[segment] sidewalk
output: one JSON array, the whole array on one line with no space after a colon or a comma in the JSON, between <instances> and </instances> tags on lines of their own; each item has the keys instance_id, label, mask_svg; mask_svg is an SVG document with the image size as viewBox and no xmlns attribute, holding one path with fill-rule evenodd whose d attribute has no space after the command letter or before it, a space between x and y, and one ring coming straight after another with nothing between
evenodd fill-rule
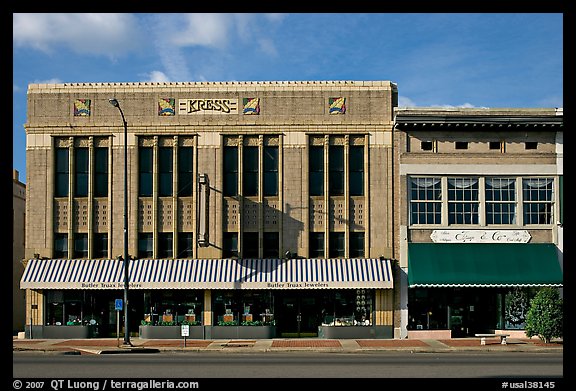
<instances>
[{"instance_id":1,"label":"sidewalk","mask_svg":"<svg viewBox=\"0 0 576 391\"><path fill-rule=\"evenodd\" d=\"M526 339L508 339L507 344L502 345L499 338L488 338L485 345L480 345L480 338L462 338L442 340L418 339L331 339L305 338L296 339L232 340L162 339L142 339L135 337L130 340L132 346L122 346L124 339L108 338L78 339L20 339L13 337L13 352L24 352L29 351L66 354L111 354L134 353L185 352L212 352L229 353L240 352L244 353L251 352L255 353L297 351L355 353L398 351L421 352L459 352L463 351L478 352L546 352L563 353L563 340L557 340L545 345L539 338Z\"/></svg>"}]
</instances>

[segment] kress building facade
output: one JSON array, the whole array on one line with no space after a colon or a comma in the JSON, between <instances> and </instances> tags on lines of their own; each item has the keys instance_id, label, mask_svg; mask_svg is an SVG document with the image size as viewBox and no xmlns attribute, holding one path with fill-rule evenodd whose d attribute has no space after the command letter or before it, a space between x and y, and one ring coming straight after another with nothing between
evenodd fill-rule
<instances>
[{"instance_id":1,"label":"kress building facade","mask_svg":"<svg viewBox=\"0 0 576 391\"><path fill-rule=\"evenodd\" d=\"M239 82L30 84L26 129L27 193L25 270L20 287L26 290L26 330L28 337L112 336L116 328L116 300L122 298L124 262L117 257L123 253L123 210L125 190L127 195L130 331L153 338L151 325L197 324L201 338L227 338L224 330L232 330L240 337L295 337L299 336L391 338L400 330L400 314L394 310L401 291L395 288L394 248L392 154L392 133L397 95L396 84L385 81L365 82L345 81L337 82ZM115 97L126 120L126 140L122 118L108 100ZM126 142L128 166L124 165ZM124 173L129 186L124 190Z\"/></svg>"}]
</instances>

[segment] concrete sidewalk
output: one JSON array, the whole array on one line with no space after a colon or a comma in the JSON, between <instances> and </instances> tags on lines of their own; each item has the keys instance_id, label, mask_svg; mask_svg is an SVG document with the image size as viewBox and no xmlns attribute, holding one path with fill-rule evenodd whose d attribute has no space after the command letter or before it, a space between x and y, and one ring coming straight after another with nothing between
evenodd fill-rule
<instances>
[{"instance_id":1,"label":"concrete sidewalk","mask_svg":"<svg viewBox=\"0 0 576 391\"><path fill-rule=\"evenodd\" d=\"M133 346L123 346L123 339L109 338L77 339L20 339L13 337L13 352L24 352L29 351L66 354L112 354L135 353L186 352L217 352L224 353L243 352L277 352L296 351L358 353L397 351L424 352L456 352L460 351L491 352L563 352L563 340L556 340L546 345L539 338L526 339L508 339L507 344L501 344L499 338L489 338L485 345L480 345L480 338L461 338L440 340L424 339L321 339L315 338L255 340L251 339L223 340L171 339L141 339L133 336L130 341Z\"/></svg>"}]
</instances>

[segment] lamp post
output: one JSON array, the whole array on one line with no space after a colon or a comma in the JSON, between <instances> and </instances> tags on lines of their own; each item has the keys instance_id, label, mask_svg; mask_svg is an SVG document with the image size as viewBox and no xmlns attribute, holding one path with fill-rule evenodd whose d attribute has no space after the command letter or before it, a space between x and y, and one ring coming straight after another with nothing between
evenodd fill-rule
<instances>
[{"instance_id":1,"label":"lamp post","mask_svg":"<svg viewBox=\"0 0 576 391\"><path fill-rule=\"evenodd\" d=\"M113 98L109 98L109 103L118 109L121 115L124 129L124 203L123 216L124 234L123 241L124 283L124 340L123 345L133 346L130 341L128 301L129 279L129 267L128 244L128 219L127 215L128 203L128 191L127 168L128 164L127 151L127 123L125 119L124 114L117 99Z\"/></svg>"}]
</instances>

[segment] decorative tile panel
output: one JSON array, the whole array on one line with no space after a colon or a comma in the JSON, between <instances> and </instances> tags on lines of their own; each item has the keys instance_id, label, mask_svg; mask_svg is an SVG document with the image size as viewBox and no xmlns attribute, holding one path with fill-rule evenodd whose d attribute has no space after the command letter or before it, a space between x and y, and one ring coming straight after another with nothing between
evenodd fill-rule
<instances>
[{"instance_id":1,"label":"decorative tile panel","mask_svg":"<svg viewBox=\"0 0 576 391\"><path fill-rule=\"evenodd\" d=\"M334 98L329 98L329 113L332 114L345 114L346 112L346 98L342 97L338 97Z\"/></svg>"},{"instance_id":2,"label":"decorative tile panel","mask_svg":"<svg viewBox=\"0 0 576 391\"><path fill-rule=\"evenodd\" d=\"M258 98L243 98L243 114L246 115L259 115L260 111L260 107L259 105L260 99Z\"/></svg>"},{"instance_id":3,"label":"decorative tile panel","mask_svg":"<svg viewBox=\"0 0 576 391\"><path fill-rule=\"evenodd\" d=\"M160 98L158 101L158 115L161 116L174 116L175 114L175 99L173 98Z\"/></svg>"},{"instance_id":4,"label":"decorative tile panel","mask_svg":"<svg viewBox=\"0 0 576 391\"><path fill-rule=\"evenodd\" d=\"M91 107L91 100L89 99L76 99L74 102L74 116L90 116L91 112L90 105Z\"/></svg>"}]
</instances>

